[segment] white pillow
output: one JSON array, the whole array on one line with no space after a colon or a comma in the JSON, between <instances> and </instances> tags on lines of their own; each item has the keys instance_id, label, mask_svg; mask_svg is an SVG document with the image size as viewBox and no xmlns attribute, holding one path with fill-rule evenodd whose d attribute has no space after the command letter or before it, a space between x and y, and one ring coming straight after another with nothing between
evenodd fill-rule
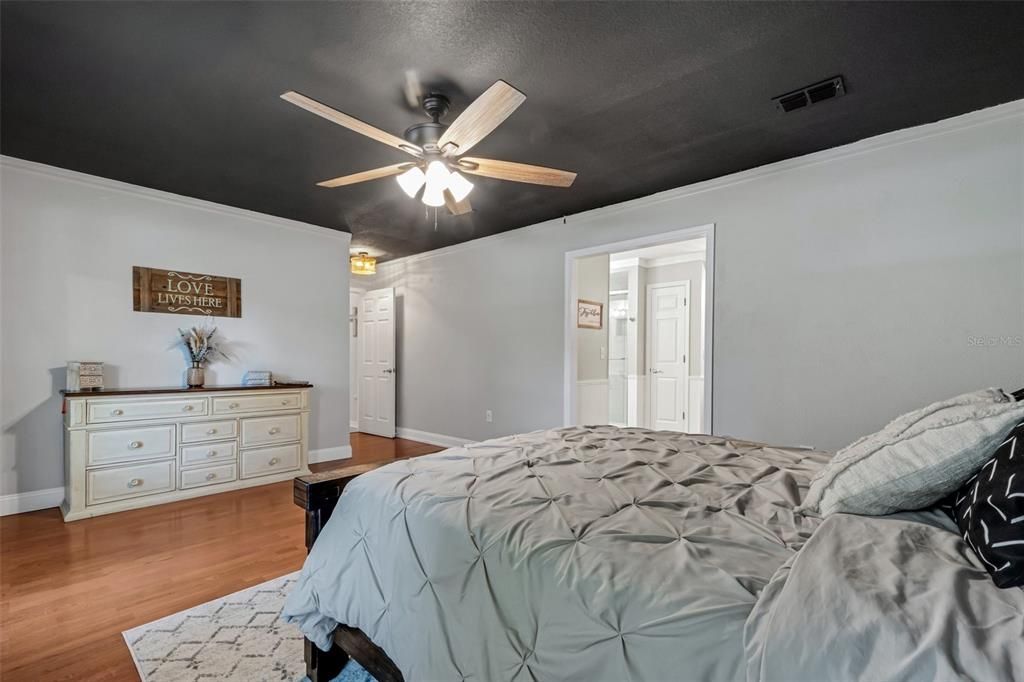
<instances>
[{"instance_id":1,"label":"white pillow","mask_svg":"<svg viewBox=\"0 0 1024 682\"><path fill-rule=\"evenodd\" d=\"M860 439L842 450L812 479L808 493L799 511L814 512L824 516L839 512L867 515L881 515L929 506L957 488L980 467L1024 415L1024 402L1013 402L999 389L986 389L936 403L897 418L880 431Z\"/></svg>"}]
</instances>

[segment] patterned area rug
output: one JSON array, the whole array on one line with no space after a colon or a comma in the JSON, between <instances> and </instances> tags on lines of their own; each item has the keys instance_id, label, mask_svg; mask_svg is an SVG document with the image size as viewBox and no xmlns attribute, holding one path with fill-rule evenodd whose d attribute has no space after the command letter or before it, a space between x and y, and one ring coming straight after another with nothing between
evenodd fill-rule
<instances>
[{"instance_id":1,"label":"patterned area rug","mask_svg":"<svg viewBox=\"0 0 1024 682\"><path fill-rule=\"evenodd\" d=\"M295 627L280 620L280 613L286 597L299 573L293 573L124 632L124 636L143 682L195 682L208 680L283 681L293 682L305 678L302 635ZM373 679L353 661L334 682L369 682Z\"/></svg>"}]
</instances>

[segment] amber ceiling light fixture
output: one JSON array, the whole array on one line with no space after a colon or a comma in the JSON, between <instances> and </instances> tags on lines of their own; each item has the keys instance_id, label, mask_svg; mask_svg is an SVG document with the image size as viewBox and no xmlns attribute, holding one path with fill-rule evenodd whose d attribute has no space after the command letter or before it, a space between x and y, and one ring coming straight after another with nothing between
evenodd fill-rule
<instances>
[{"instance_id":1,"label":"amber ceiling light fixture","mask_svg":"<svg viewBox=\"0 0 1024 682\"><path fill-rule=\"evenodd\" d=\"M360 252L355 255L350 256L350 261L351 273L357 275L371 275L376 273L376 265L377 259L369 255L368 252Z\"/></svg>"}]
</instances>

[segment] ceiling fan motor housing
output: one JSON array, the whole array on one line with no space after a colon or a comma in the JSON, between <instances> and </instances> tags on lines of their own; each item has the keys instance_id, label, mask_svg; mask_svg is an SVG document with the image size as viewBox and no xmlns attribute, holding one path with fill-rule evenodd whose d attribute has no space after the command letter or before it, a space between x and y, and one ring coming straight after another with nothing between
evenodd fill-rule
<instances>
[{"instance_id":1,"label":"ceiling fan motor housing","mask_svg":"<svg viewBox=\"0 0 1024 682\"><path fill-rule=\"evenodd\" d=\"M410 142L421 147L426 151L437 151L437 143L445 131L449 126L438 122L425 122L409 127L404 134L404 138Z\"/></svg>"},{"instance_id":2,"label":"ceiling fan motor housing","mask_svg":"<svg viewBox=\"0 0 1024 682\"><path fill-rule=\"evenodd\" d=\"M414 125L408 128L404 134L405 139L429 151L435 151L439 140L448 126L439 122L439 119L446 115L450 107L450 100L445 96L438 93L431 93L423 98L422 107L426 114L431 117L432 121Z\"/></svg>"}]
</instances>

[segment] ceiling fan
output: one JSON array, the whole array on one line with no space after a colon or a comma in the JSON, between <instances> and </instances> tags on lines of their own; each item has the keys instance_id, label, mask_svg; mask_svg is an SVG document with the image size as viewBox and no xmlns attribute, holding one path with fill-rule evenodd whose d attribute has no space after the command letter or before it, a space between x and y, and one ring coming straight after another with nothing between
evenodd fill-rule
<instances>
[{"instance_id":1,"label":"ceiling fan","mask_svg":"<svg viewBox=\"0 0 1024 682\"><path fill-rule=\"evenodd\" d=\"M319 186L333 188L396 175L402 190L413 199L423 190L421 200L425 205L435 207L446 206L454 216L473 211L467 197L474 185L461 173L511 181L558 187L569 187L575 179L577 173L514 162L463 156L499 125L522 104L526 96L504 81L498 80L472 103L449 125L439 122L449 110L449 99L440 93L430 93L422 98L421 106L432 121L412 125L404 132L404 138L393 135L294 91L283 93L281 98L314 114L411 155L415 160L322 181Z\"/></svg>"}]
</instances>

